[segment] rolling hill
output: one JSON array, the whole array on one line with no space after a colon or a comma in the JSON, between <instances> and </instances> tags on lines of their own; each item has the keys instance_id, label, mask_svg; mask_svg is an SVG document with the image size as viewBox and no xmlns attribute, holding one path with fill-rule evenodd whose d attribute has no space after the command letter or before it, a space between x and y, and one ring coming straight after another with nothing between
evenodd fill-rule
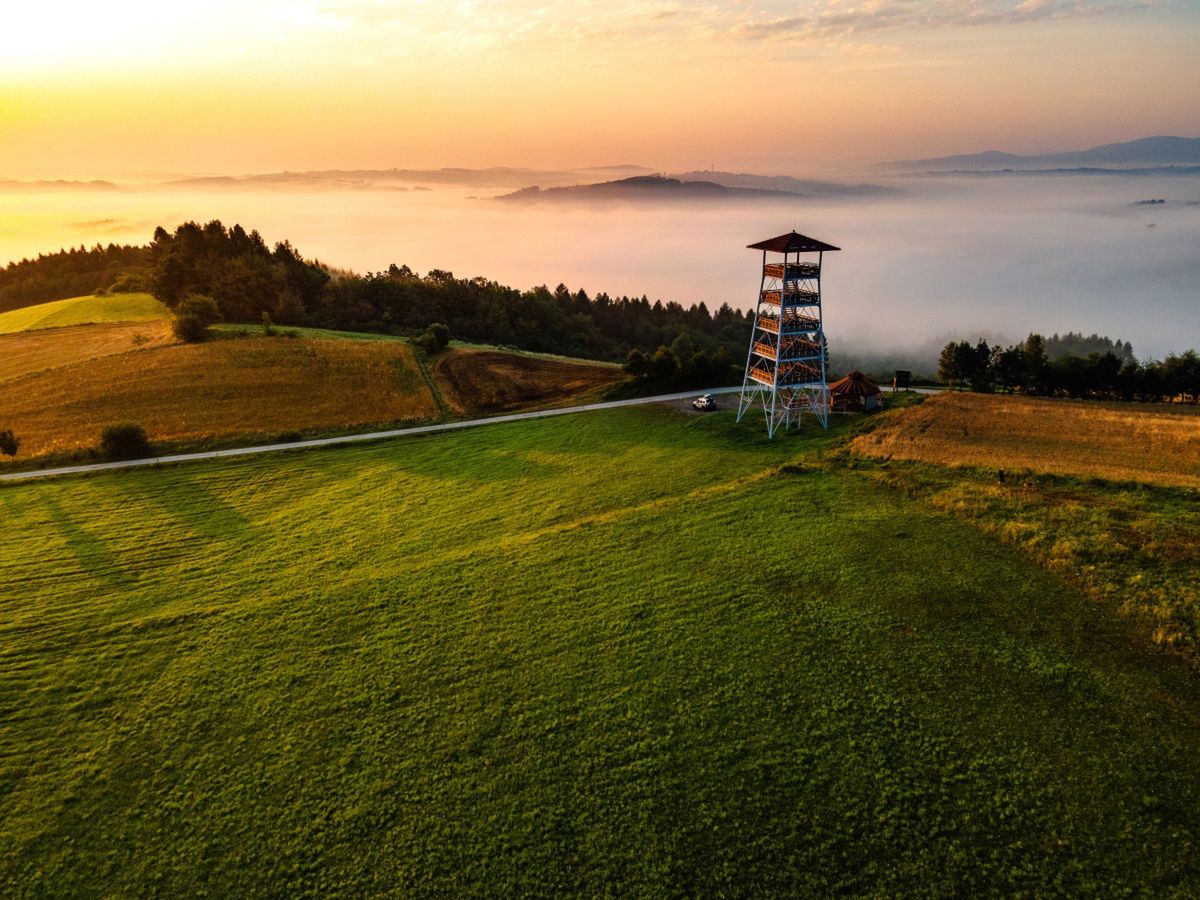
<instances>
[{"instance_id":1,"label":"rolling hill","mask_svg":"<svg viewBox=\"0 0 1200 900\"><path fill-rule=\"evenodd\" d=\"M452 348L428 361L401 338L300 329L269 337L234 326L218 331L219 339L199 344L178 343L154 298L120 295L106 298L82 298L23 309L0 317L34 329L0 335L0 428L13 430L21 440L19 462L54 454L87 453L107 425L128 421L140 424L159 448L235 443L274 438L281 433L329 433L404 422L424 421L588 401L627 376L615 365L469 348ZM147 321L36 329L41 322L138 314L158 316Z\"/></svg>"},{"instance_id":2,"label":"rolling hill","mask_svg":"<svg viewBox=\"0 0 1200 900\"><path fill-rule=\"evenodd\" d=\"M169 312L165 306L148 293L129 293L100 296L88 295L28 306L0 313L0 335L30 330L99 323L134 322L148 322L168 318Z\"/></svg>"},{"instance_id":3,"label":"rolling hill","mask_svg":"<svg viewBox=\"0 0 1200 900\"><path fill-rule=\"evenodd\" d=\"M497 199L507 202L569 201L574 202L690 202L753 201L776 202L800 199L890 195L897 192L890 188L864 184L852 185L779 177L713 172L694 172L678 176L644 175L603 182L544 188L533 186L501 195Z\"/></svg>"},{"instance_id":4,"label":"rolling hill","mask_svg":"<svg viewBox=\"0 0 1200 900\"><path fill-rule=\"evenodd\" d=\"M1088 167L1111 167L1134 168L1170 166L1200 166L1200 138L1157 136L1126 142L1103 145L1084 150L1035 155L1020 155L996 151L922 159L895 161L882 164L886 167L923 170L1024 169Z\"/></svg>"}]
</instances>

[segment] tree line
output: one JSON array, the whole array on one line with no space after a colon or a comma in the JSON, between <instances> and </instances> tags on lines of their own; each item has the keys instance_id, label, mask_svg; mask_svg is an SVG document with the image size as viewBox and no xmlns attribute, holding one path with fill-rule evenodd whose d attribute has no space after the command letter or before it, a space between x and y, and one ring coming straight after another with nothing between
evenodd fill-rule
<instances>
[{"instance_id":1,"label":"tree line","mask_svg":"<svg viewBox=\"0 0 1200 900\"><path fill-rule=\"evenodd\" d=\"M978 392L1007 391L1035 395L1151 402L1171 401L1177 398L1194 403L1200 402L1200 358L1194 350L1168 356L1163 360L1136 360L1128 343L1111 342L1111 349L1083 354L1068 352L1053 356L1047 351L1048 340L1038 334L1032 334L1023 342L1007 347L990 347L984 339L973 345L969 341L949 342L940 353L938 377L952 386L964 385Z\"/></svg>"},{"instance_id":2,"label":"tree line","mask_svg":"<svg viewBox=\"0 0 1200 900\"><path fill-rule=\"evenodd\" d=\"M105 246L97 244L90 249L82 246L12 262L0 269L0 312L70 297L90 294L113 287L128 290L144 290L151 263L150 247L109 244Z\"/></svg>"},{"instance_id":3,"label":"tree line","mask_svg":"<svg viewBox=\"0 0 1200 900\"><path fill-rule=\"evenodd\" d=\"M752 316L724 304L713 314L704 303L688 305L600 293L593 297L562 285L519 290L482 277L462 278L438 268L421 275L405 265L390 265L387 270L359 276L306 260L286 241L269 248L257 232L213 221L201 226L189 221L170 233L159 227L151 245L151 285L155 295L174 310L187 297L211 297L225 322L260 322L265 313L273 323L350 331L416 335L428 332L432 324L444 324L454 338L541 352L625 362L646 380L677 382L717 378L725 382L741 371L734 363L747 347ZM629 362L632 351L659 364L641 367Z\"/></svg>"}]
</instances>

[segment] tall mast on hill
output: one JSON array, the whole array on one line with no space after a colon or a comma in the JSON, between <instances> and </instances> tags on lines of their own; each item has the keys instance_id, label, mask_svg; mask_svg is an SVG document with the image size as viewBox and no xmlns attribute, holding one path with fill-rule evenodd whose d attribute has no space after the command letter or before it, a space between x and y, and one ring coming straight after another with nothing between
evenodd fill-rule
<instances>
[{"instance_id":1,"label":"tall mast on hill","mask_svg":"<svg viewBox=\"0 0 1200 900\"><path fill-rule=\"evenodd\" d=\"M757 401L762 403L769 437L773 437L780 424L786 429L793 424L798 428L803 410L808 407L824 429L828 427L829 404L826 377L826 350L822 322L820 283L823 253L841 249L794 231L747 247L763 251L762 277L738 410L738 422ZM768 253L782 256L782 261L768 258Z\"/></svg>"}]
</instances>

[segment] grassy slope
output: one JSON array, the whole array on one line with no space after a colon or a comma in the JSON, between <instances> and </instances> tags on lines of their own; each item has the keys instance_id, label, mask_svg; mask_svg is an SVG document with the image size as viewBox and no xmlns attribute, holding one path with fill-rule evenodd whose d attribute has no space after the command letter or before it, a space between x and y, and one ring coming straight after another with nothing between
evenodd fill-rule
<instances>
[{"instance_id":1,"label":"grassy slope","mask_svg":"<svg viewBox=\"0 0 1200 900\"><path fill-rule=\"evenodd\" d=\"M954 515L1020 548L1042 565L1062 573L1099 602L1136 620L1155 643L1194 658L1200 646L1200 422L1196 408L1138 404L1118 404L958 394L933 397L916 409L878 417L874 427L850 442L856 453L892 460L877 467L875 476L913 497ZM1006 468L1006 482L999 483L997 468Z\"/></svg>"},{"instance_id":2,"label":"grassy slope","mask_svg":"<svg viewBox=\"0 0 1200 900\"><path fill-rule=\"evenodd\" d=\"M121 322L146 322L165 318L169 315L165 307L149 293L112 294L104 297L86 296L51 302L0 313L0 335L36 329L63 327L76 325Z\"/></svg>"},{"instance_id":3,"label":"grassy slope","mask_svg":"<svg viewBox=\"0 0 1200 900\"><path fill-rule=\"evenodd\" d=\"M1199 884L1200 692L1194 676L1165 656L1143 653L1125 626L1017 553L846 468L817 465L821 436L755 442L725 414L688 418L658 407L567 417L352 449L0 489L0 513L10 525L1 570L0 658L0 879L10 893L220 895L346 891L541 893L997 892L1186 893ZM768 474L800 453L797 474Z\"/></svg>"},{"instance_id":4,"label":"grassy slope","mask_svg":"<svg viewBox=\"0 0 1200 900\"><path fill-rule=\"evenodd\" d=\"M957 465L966 464L1004 469L1014 474L1023 469L1117 480L1133 480L1200 489L1200 407L1156 404L1110 403L967 393L945 393L931 398L913 413L891 419L884 427L876 428L854 441L854 451L870 456Z\"/></svg>"},{"instance_id":5,"label":"grassy slope","mask_svg":"<svg viewBox=\"0 0 1200 900\"><path fill-rule=\"evenodd\" d=\"M70 366L101 358L176 343L169 321L143 323L117 323L60 329L41 329L0 335L0 384L13 379L52 369Z\"/></svg>"},{"instance_id":6,"label":"grassy slope","mask_svg":"<svg viewBox=\"0 0 1200 900\"><path fill-rule=\"evenodd\" d=\"M587 401L623 375L617 367L578 364L523 355L453 349L430 360L397 337L287 328L289 336L264 337L259 329L231 325L218 330L223 339L196 345L176 344L167 321L56 328L0 335L0 427L11 428L22 441L16 465L35 465L37 460L69 461L95 446L105 425L128 420L142 425L160 450L218 446L272 438L283 432L325 434L461 415L483 415L499 411ZM442 363L468 355L480 361L477 367L458 365L453 405L443 396L449 385Z\"/></svg>"},{"instance_id":7,"label":"grassy slope","mask_svg":"<svg viewBox=\"0 0 1200 900\"><path fill-rule=\"evenodd\" d=\"M306 429L347 429L391 422L433 419L438 410L409 350L404 344L330 341L309 341L259 337L194 344L181 344L112 356L0 382L0 407L8 424L22 439L22 453L30 457L94 446L105 425L130 420L144 426L152 442L197 442L243 438L264 439L283 431Z\"/></svg>"}]
</instances>

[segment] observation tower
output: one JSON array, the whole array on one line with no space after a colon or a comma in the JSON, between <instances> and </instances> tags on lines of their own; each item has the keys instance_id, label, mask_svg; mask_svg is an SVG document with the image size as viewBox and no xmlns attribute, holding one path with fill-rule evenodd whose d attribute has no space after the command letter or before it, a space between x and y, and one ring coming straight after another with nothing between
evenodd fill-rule
<instances>
[{"instance_id":1,"label":"observation tower","mask_svg":"<svg viewBox=\"0 0 1200 900\"><path fill-rule=\"evenodd\" d=\"M829 402L826 375L826 349L822 324L820 282L823 253L841 249L793 231L747 247L763 252L762 277L737 417L739 422L756 401L762 403L769 437L773 438L778 427L800 426L802 412L807 408L818 420L823 428L828 428Z\"/></svg>"}]
</instances>

